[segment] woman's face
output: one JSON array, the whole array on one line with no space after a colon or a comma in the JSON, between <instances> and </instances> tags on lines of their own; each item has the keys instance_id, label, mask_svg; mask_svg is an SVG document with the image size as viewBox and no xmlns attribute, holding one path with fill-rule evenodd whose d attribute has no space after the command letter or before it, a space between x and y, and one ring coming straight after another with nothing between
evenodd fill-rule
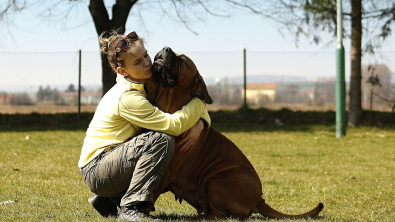
<instances>
[{"instance_id":1,"label":"woman's face","mask_svg":"<svg viewBox=\"0 0 395 222\"><path fill-rule=\"evenodd\" d=\"M124 67L118 67L117 72L124 76L129 78L135 81L144 83L146 79L151 78L152 74L151 68L152 64L151 59L146 50L142 42L136 41L128 50L128 51L119 57L124 61Z\"/></svg>"}]
</instances>

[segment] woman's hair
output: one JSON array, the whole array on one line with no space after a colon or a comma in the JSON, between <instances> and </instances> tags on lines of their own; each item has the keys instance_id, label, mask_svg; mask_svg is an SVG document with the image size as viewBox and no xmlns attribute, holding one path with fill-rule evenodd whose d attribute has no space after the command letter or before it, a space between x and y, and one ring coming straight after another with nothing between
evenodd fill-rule
<instances>
[{"instance_id":1,"label":"woman's hair","mask_svg":"<svg viewBox=\"0 0 395 222\"><path fill-rule=\"evenodd\" d=\"M120 55L126 52L126 49L125 51L121 51L117 53L117 63L116 65L115 56L115 48L118 42L122 39L126 37L126 35L120 35L116 30L112 30L109 34L109 38L104 36L108 33L107 32L103 32L99 37L99 42L101 47L101 51L106 54L107 54L107 57L112 69L116 74L116 68L119 67L124 67L124 63L125 62L120 59ZM137 41L144 43L144 39L139 38ZM131 45L133 45L135 41L131 41Z\"/></svg>"}]
</instances>

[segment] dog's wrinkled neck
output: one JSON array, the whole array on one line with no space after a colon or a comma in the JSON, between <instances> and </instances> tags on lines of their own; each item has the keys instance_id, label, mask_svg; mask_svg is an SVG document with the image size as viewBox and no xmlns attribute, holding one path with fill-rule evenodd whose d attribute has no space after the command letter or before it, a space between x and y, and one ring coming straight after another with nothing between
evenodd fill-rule
<instances>
[{"instance_id":1,"label":"dog's wrinkled neck","mask_svg":"<svg viewBox=\"0 0 395 222\"><path fill-rule=\"evenodd\" d=\"M156 95L153 106L154 105L161 110L165 112L168 111L165 109L167 109L168 91L163 88L164 87L158 86L156 91Z\"/></svg>"}]
</instances>

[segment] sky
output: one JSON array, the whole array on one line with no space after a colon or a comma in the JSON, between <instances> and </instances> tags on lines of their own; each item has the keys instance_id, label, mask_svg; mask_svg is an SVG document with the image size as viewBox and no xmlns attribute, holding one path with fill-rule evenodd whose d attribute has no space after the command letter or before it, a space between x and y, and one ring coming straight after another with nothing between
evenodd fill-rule
<instances>
[{"instance_id":1,"label":"sky","mask_svg":"<svg viewBox=\"0 0 395 222\"><path fill-rule=\"evenodd\" d=\"M334 50L330 48L325 49L304 42L296 49L292 36L282 36L278 31L274 22L250 13L240 11L230 18L222 18L207 16L207 21L191 23L191 27L197 34L190 32L182 23L173 21L168 17L156 11L143 11L144 26L138 16L137 8L133 8L127 22L126 32L135 31L147 40L147 47L154 51L159 51L165 44L177 50L207 52L239 51L244 48L257 51ZM72 51L76 49L81 49L85 51L98 51L97 35L85 1L69 15L67 22L56 22L56 18L51 20L38 17L43 8L30 8L14 18L14 25L11 29L12 38L8 35L2 40L1 51L24 52ZM67 9L67 5L63 4L63 10Z\"/></svg>"},{"instance_id":2,"label":"sky","mask_svg":"<svg viewBox=\"0 0 395 222\"><path fill-rule=\"evenodd\" d=\"M335 59L336 41L327 33L323 38L327 45L313 45L302 37L297 47L293 36L286 32L280 33L277 26L273 21L245 12L239 12L231 18L220 18L209 16L205 22L192 23L191 26L197 34L190 31L180 22L175 22L160 13L144 11L142 21L138 18L136 9L133 8L126 25L126 33L135 31L146 40L146 47L152 58L160 50L165 46L171 47L175 52L189 55L196 63L200 72L204 78L212 78L241 77L243 73L243 49L247 50L247 71L248 75L304 76L308 79L335 77ZM0 59L6 64L0 67L0 85L22 85L26 86L39 85L66 85L70 83L76 84L78 79L74 73L78 73L78 50L82 50L82 83L86 85L101 85L101 68L98 54L99 50L96 31L85 2L70 14L66 24L63 19L58 22L38 17L42 13L37 5L14 17L14 24L9 27L9 32L0 32L2 36L0 43ZM384 57L395 57L395 38L391 37L383 46L384 52L391 52ZM344 44L346 51L346 78L349 79L349 40L345 40ZM395 64L392 58L384 58L388 63ZM13 75L3 75L6 73L13 73ZM395 67L390 67L393 72Z\"/></svg>"}]
</instances>

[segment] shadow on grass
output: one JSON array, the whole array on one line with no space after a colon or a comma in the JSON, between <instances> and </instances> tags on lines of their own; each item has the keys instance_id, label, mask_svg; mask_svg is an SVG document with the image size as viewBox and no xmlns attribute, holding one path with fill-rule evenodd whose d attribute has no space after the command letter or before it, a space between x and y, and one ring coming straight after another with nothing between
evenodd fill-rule
<instances>
[{"instance_id":1,"label":"shadow on grass","mask_svg":"<svg viewBox=\"0 0 395 222\"><path fill-rule=\"evenodd\" d=\"M272 220L279 221L291 221L294 219L285 218L275 219L262 216L258 215L254 215L244 221L274 221ZM319 220L328 221L326 220L330 219L325 216L320 216L320 215L313 217L309 218L305 218L301 220L311 221L321 221ZM298 219L300 220L302 219Z\"/></svg>"},{"instance_id":2,"label":"shadow on grass","mask_svg":"<svg viewBox=\"0 0 395 222\"><path fill-rule=\"evenodd\" d=\"M166 221L183 221L188 218L199 216L196 214L187 215L185 214L180 214L172 213L170 214L160 213L156 215L155 216L155 217L161 220ZM291 220L286 218L282 219L274 219L262 216L258 214L254 214L254 215L242 221L269 221L273 220L280 221L288 221ZM316 221L330 219L325 216L318 215L318 216L310 218L306 218L307 221L307 219L313 221L318 220ZM227 219L212 220L215 221L241 221L235 218L225 218Z\"/></svg>"}]
</instances>

